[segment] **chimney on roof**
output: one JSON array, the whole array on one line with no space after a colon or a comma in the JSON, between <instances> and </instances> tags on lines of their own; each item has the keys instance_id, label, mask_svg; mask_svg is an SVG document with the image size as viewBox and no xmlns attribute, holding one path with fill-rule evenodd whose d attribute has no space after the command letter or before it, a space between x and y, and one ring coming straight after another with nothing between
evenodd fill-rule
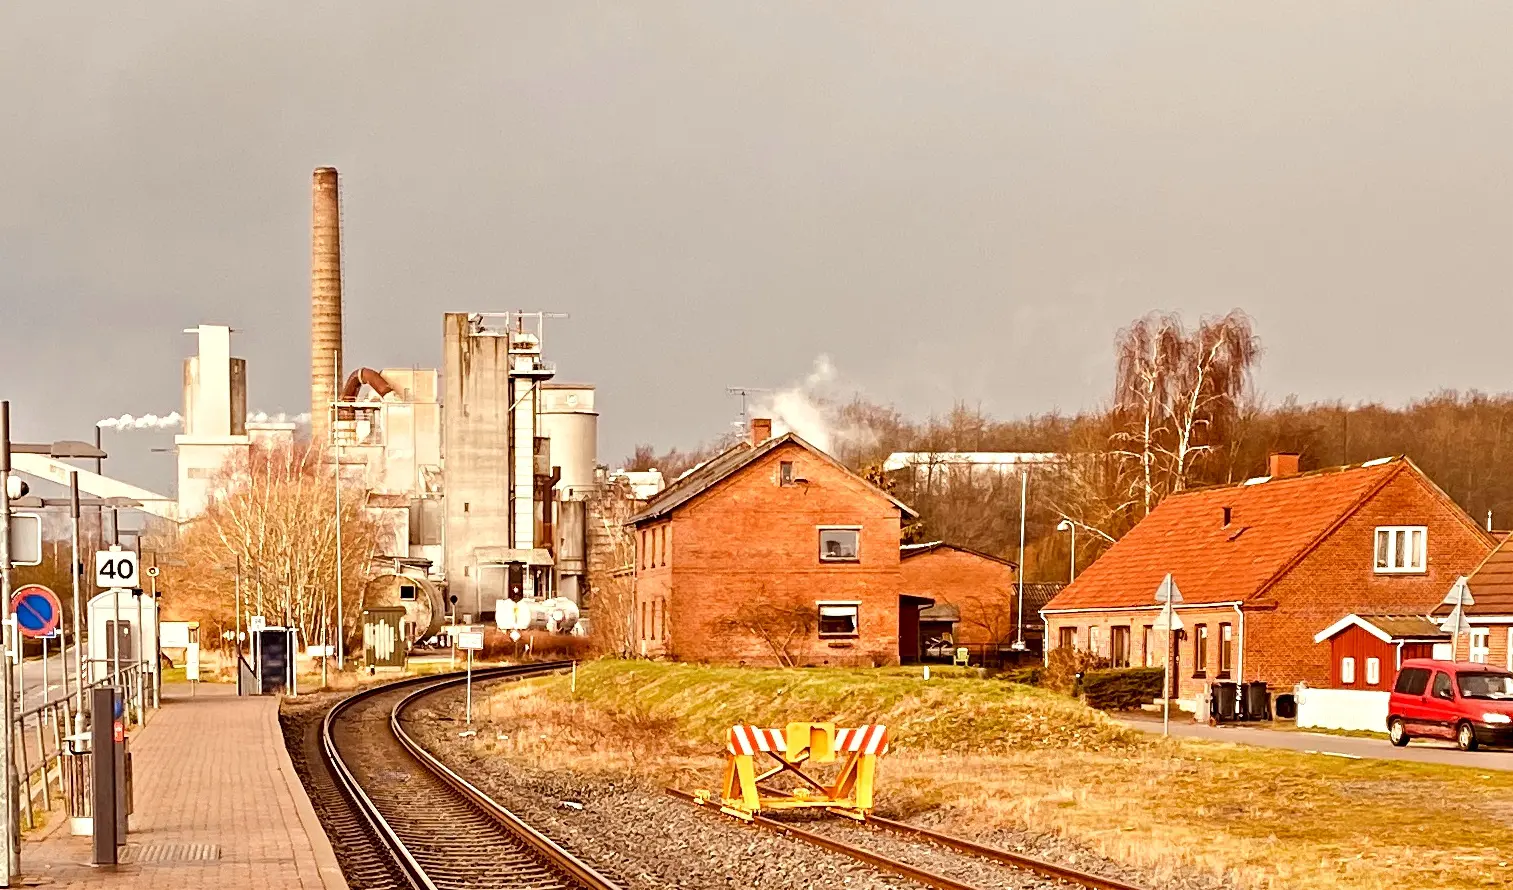
<instances>
[{"instance_id":1,"label":"chimney on roof","mask_svg":"<svg viewBox=\"0 0 1513 890\"><path fill-rule=\"evenodd\" d=\"M772 437L772 420L768 418L751 418L749 432L749 441L751 445L758 446Z\"/></svg>"},{"instance_id":2,"label":"chimney on roof","mask_svg":"<svg viewBox=\"0 0 1513 890\"><path fill-rule=\"evenodd\" d=\"M1272 478L1281 478L1298 474L1300 470L1300 454L1290 452L1279 452L1269 455L1268 462L1268 475Z\"/></svg>"}]
</instances>

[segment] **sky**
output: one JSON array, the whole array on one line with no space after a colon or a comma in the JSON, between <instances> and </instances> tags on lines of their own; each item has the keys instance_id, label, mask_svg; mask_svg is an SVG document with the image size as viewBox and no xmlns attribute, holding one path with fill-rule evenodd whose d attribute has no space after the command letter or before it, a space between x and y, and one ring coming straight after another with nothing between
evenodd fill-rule
<instances>
[{"instance_id":1,"label":"sky","mask_svg":"<svg viewBox=\"0 0 1513 890\"><path fill-rule=\"evenodd\" d=\"M562 379L599 385L600 460L613 464L638 442L687 446L720 434L741 408L726 386L781 387L805 378L824 356L838 386L919 416L965 401L1001 416L1095 407L1110 391L1115 332L1152 308L1199 316L1240 307L1252 315L1266 351L1256 382L1267 396L1399 403L1439 388L1513 389L1507 346L1513 307L1513 4L1502 2L882 2L266 2L20 0L0 5L0 380L19 439L87 438L100 417L175 411L193 324L230 324L249 371L251 409L308 411L309 180L314 166L337 165L343 178L347 366L439 366L442 312L542 309L571 316L549 323L546 348ZM108 432L115 472L146 485L171 485L170 433Z\"/></svg>"}]
</instances>

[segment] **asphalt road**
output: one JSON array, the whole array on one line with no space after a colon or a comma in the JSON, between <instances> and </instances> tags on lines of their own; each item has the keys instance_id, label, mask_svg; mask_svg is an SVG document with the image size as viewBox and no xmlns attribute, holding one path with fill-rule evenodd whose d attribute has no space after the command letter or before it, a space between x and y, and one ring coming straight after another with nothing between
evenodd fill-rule
<instances>
[{"instance_id":1,"label":"asphalt road","mask_svg":"<svg viewBox=\"0 0 1513 890\"><path fill-rule=\"evenodd\" d=\"M1429 740L1414 740L1405 748L1395 748L1385 739L1348 737L1302 731L1276 730L1234 725L1211 726L1192 723L1189 715L1184 714L1181 718L1173 717L1170 730L1173 736L1285 749L1328 756L1385 759L1513 771L1513 750L1462 752L1451 741ZM1131 716L1120 721L1133 728L1159 734L1162 730L1161 720Z\"/></svg>"},{"instance_id":2,"label":"asphalt road","mask_svg":"<svg viewBox=\"0 0 1513 890\"><path fill-rule=\"evenodd\" d=\"M23 662L20 672L21 702L23 708L30 709L42 703L42 694L44 686L44 667L43 662L40 658ZM46 666L46 685L49 700L57 700L64 697L63 653L49 653ZM68 665L70 691L73 686L73 666L71 660ZM71 659L73 650L71 646L67 651Z\"/></svg>"}]
</instances>

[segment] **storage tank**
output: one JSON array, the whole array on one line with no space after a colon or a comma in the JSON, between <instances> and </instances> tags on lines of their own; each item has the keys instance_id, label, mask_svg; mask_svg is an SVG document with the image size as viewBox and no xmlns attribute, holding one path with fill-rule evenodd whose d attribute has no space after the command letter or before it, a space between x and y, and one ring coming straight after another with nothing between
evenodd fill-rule
<instances>
[{"instance_id":1,"label":"storage tank","mask_svg":"<svg viewBox=\"0 0 1513 890\"><path fill-rule=\"evenodd\" d=\"M591 385L547 383L542 385L539 407L541 434L550 439L550 463L560 468L561 476L554 489L560 499L569 500L586 498L594 486L597 457L597 413L595 409L595 388Z\"/></svg>"}]
</instances>

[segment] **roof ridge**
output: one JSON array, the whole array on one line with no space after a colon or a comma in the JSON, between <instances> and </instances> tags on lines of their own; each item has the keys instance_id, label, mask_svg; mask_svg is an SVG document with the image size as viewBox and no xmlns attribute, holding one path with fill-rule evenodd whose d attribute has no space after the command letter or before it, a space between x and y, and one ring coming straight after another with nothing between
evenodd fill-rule
<instances>
[{"instance_id":1,"label":"roof ridge","mask_svg":"<svg viewBox=\"0 0 1513 890\"><path fill-rule=\"evenodd\" d=\"M1296 480L1313 479L1355 471L1393 465L1407 460L1405 455L1399 454L1355 464L1336 465L1274 477L1266 475L1248 477L1236 482L1211 483L1188 488L1168 494L1166 499L1175 498L1200 493L1207 493L1227 489L1237 489L1262 484L1289 482Z\"/></svg>"}]
</instances>

